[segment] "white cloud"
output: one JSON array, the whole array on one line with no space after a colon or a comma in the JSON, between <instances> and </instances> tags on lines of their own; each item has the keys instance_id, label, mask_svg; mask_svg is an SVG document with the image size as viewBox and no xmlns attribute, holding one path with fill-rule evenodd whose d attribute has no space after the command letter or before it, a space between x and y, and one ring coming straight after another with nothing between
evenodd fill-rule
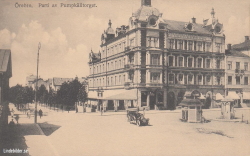
<instances>
[{"instance_id":1,"label":"white cloud","mask_svg":"<svg viewBox=\"0 0 250 156\"><path fill-rule=\"evenodd\" d=\"M0 48L5 49L10 48L10 46L12 39L14 36L15 35L12 35L8 29L2 29L4 30L0 30Z\"/></svg>"},{"instance_id":2,"label":"white cloud","mask_svg":"<svg viewBox=\"0 0 250 156\"><path fill-rule=\"evenodd\" d=\"M67 77L71 78L77 76L86 76L84 69L87 65L88 55L88 49L84 44L80 44L75 47L70 47L70 46L65 35L60 27L52 30L46 30L40 23L36 21L32 21L27 25L22 25L17 34L12 34L8 31L4 30L0 31L10 35L9 36L8 43L11 39L11 36L15 38L12 43L11 48L12 52L13 76L11 79L11 85L14 85L18 82L25 85L25 79L27 75L31 73L36 74L38 43L41 42L41 48L39 52L39 74L42 78L63 77Z\"/></svg>"}]
</instances>

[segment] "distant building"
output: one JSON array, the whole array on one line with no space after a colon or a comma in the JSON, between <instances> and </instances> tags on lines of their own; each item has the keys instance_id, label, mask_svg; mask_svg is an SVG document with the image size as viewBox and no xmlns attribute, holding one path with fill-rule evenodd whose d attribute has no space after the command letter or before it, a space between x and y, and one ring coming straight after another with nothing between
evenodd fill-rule
<instances>
[{"instance_id":1,"label":"distant building","mask_svg":"<svg viewBox=\"0 0 250 156\"><path fill-rule=\"evenodd\" d=\"M9 84L9 80L12 76L12 66L11 55L11 51L8 49L0 49L0 136L1 134L1 133L7 125L8 123L8 113L9 115L8 102Z\"/></svg>"},{"instance_id":2,"label":"distant building","mask_svg":"<svg viewBox=\"0 0 250 156\"><path fill-rule=\"evenodd\" d=\"M49 91L51 86L52 86L52 79L44 80L43 79L39 77L37 83L38 88L42 86L40 85L44 85L47 90ZM35 89L36 83L36 77L37 79L36 75L32 75L34 74L27 76L26 79L26 85L29 87L33 87L31 88Z\"/></svg>"},{"instance_id":3,"label":"distant building","mask_svg":"<svg viewBox=\"0 0 250 156\"><path fill-rule=\"evenodd\" d=\"M215 107L216 94L224 95L225 91L225 36L223 32L223 26L215 15L214 9L212 9L210 18L206 19L200 24L196 22L196 18L188 19L185 21L164 20L162 13L156 8L152 7L151 0L142 0L140 8L132 14L128 21L129 25L123 25L115 30L113 29L111 20L109 20L108 27L101 36L101 51L95 53L91 50L89 57L89 65L90 73L88 77L89 89L89 102L94 104L103 103L107 110L125 109L130 107L134 107L152 109L175 109L184 97L190 96L205 99L207 107Z\"/></svg>"},{"instance_id":4,"label":"distant building","mask_svg":"<svg viewBox=\"0 0 250 156\"><path fill-rule=\"evenodd\" d=\"M232 46L231 50L232 49L239 51L240 51L245 54L249 56L250 56L250 43L249 36L245 36L245 41L241 43L233 45Z\"/></svg>"},{"instance_id":5,"label":"distant building","mask_svg":"<svg viewBox=\"0 0 250 156\"><path fill-rule=\"evenodd\" d=\"M235 100L237 106L241 107L240 106L244 107L245 105L243 104L246 104L250 106L250 87L249 83L250 73L249 64L250 66L250 56L246 54L246 50L240 49L240 46L233 46L239 48L239 51L231 48L231 44L228 44L228 47L226 51L226 61L227 65L225 74L226 82L225 89L226 87L226 95L228 95ZM245 42L250 43L248 39L247 41Z\"/></svg>"},{"instance_id":6,"label":"distant building","mask_svg":"<svg viewBox=\"0 0 250 156\"><path fill-rule=\"evenodd\" d=\"M61 87L63 83L68 82L74 81L73 80L73 78L62 78L54 77L52 80L52 88L54 91L58 91Z\"/></svg>"}]
</instances>

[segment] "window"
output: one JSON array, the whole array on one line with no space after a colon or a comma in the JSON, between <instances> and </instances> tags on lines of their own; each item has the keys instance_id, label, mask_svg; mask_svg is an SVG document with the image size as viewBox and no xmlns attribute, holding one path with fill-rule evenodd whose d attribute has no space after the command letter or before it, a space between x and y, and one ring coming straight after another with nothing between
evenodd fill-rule
<instances>
[{"instance_id":1,"label":"window","mask_svg":"<svg viewBox=\"0 0 250 156\"><path fill-rule=\"evenodd\" d=\"M160 65L160 55L156 54L151 54L151 65Z\"/></svg>"},{"instance_id":2,"label":"window","mask_svg":"<svg viewBox=\"0 0 250 156\"><path fill-rule=\"evenodd\" d=\"M169 84L173 84L174 82L174 74L169 74Z\"/></svg>"},{"instance_id":3,"label":"window","mask_svg":"<svg viewBox=\"0 0 250 156\"><path fill-rule=\"evenodd\" d=\"M197 47L196 49L197 44L196 40L195 42L194 40L194 51L196 51Z\"/></svg>"},{"instance_id":4,"label":"window","mask_svg":"<svg viewBox=\"0 0 250 156\"><path fill-rule=\"evenodd\" d=\"M109 86L110 85L109 80L109 76L107 79L107 85Z\"/></svg>"},{"instance_id":5,"label":"window","mask_svg":"<svg viewBox=\"0 0 250 156\"><path fill-rule=\"evenodd\" d=\"M130 46L134 47L134 39L131 39L130 42Z\"/></svg>"},{"instance_id":6,"label":"window","mask_svg":"<svg viewBox=\"0 0 250 156\"><path fill-rule=\"evenodd\" d=\"M212 76L208 75L207 74L206 79L207 84L210 84L210 81L211 77Z\"/></svg>"},{"instance_id":7,"label":"window","mask_svg":"<svg viewBox=\"0 0 250 156\"><path fill-rule=\"evenodd\" d=\"M114 69L113 62L111 62L111 66L110 69L113 70Z\"/></svg>"},{"instance_id":8,"label":"window","mask_svg":"<svg viewBox=\"0 0 250 156\"><path fill-rule=\"evenodd\" d=\"M92 74L91 67L90 68L90 74Z\"/></svg>"},{"instance_id":9,"label":"window","mask_svg":"<svg viewBox=\"0 0 250 156\"><path fill-rule=\"evenodd\" d=\"M197 51L201 51L202 46L202 42L198 42L197 47Z\"/></svg>"},{"instance_id":10,"label":"window","mask_svg":"<svg viewBox=\"0 0 250 156\"><path fill-rule=\"evenodd\" d=\"M160 83L160 73L153 73L152 71L151 76L151 82L156 83Z\"/></svg>"},{"instance_id":11,"label":"window","mask_svg":"<svg viewBox=\"0 0 250 156\"><path fill-rule=\"evenodd\" d=\"M188 43L188 50L192 50L193 48L192 49L193 45L193 43L194 42L190 41Z\"/></svg>"},{"instance_id":12,"label":"window","mask_svg":"<svg viewBox=\"0 0 250 156\"><path fill-rule=\"evenodd\" d=\"M205 52L205 42L203 42L203 52Z\"/></svg>"},{"instance_id":13,"label":"window","mask_svg":"<svg viewBox=\"0 0 250 156\"><path fill-rule=\"evenodd\" d=\"M240 62L236 62L236 69L240 69Z\"/></svg>"},{"instance_id":14,"label":"window","mask_svg":"<svg viewBox=\"0 0 250 156\"><path fill-rule=\"evenodd\" d=\"M217 83L217 85L220 85L221 84L220 80L220 76L218 76L216 77Z\"/></svg>"},{"instance_id":15,"label":"window","mask_svg":"<svg viewBox=\"0 0 250 156\"><path fill-rule=\"evenodd\" d=\"M175 49L179 49L177 47L177 40L175 40Z\"/></svg>"},{"instance_id":16,"label":"window","mask_svg":"<svg viewBox=\"0 0 250 156\"><path fill-rule=\"evenodd\" d=\"M188 75L188 84L193 84L193 75Z\"/></svg>"},{"instance_id":17,"label":"window","mask_svg":"<svg viewBox=\"0 0 250 156\"><path fill-rule=\"evenodd\" d=\"M183 48L183 41L181 40L178 41L179 45L179 49L182 50Z\"/></svg>"},{"instance_id":18,"label":"window","mask_svg":"<svg viewBox=\"0 0 250 156\"><path fill-rule=\"evenodd\" d=\"M216 52L221 52L221 43L216 43Z\"/></svg>"},{"instance_id":19,"label":"window","mask_svg":"<svg viewBox=\"0 0 250 156\"><path fill-rule=\"evenodd\" d=\"M187 40L185 40L184 43L184 49L187 50Z\"/></svg>"},{"instance_id":20,"label":"window","mask_svg":"<svg viewBox=\"0 0 250 156\"><path fill-rule=\"evenodd\" d=\"M159 47L158 42L158 38L154 37L147 37L148 39L147 38L148 42L148 46L151 47Z\"/></svg>"},{"instance_id":21,"label":"window","mask_svg":"<svg viewBox=\"0 0 250 156\"><path fill-rule=\"evenodd\" d=\"M183 67L183 62L184 64L183 60L183 57L178 57L178 65L179 67Z\"/></svg>"},{"instance_id":22,"label":"window","mask_svg":"<svg viewBox=\"0 0 250 156\"><path fill-rule=\"evenodd\" d=\"M174 47L174 40L172 39L170 39L170 49L173 49Z\"/></svg>"},{"instance_id":23,"label":"window","mask_svg":"<svg viewBox=\"0 0 250 156\"><path fill-rule=\"evenodd\" d=\"M202 85L203 84L202 81L202 75L198 75L198 85Z\"/></svg>"},{"instance_id":24,"label":"window","mask_svg":"<svg viewBox=\"0 0 250 156\"><path fill-rule=\"evenodd\" d=\"M244 85L248 85L248 77L244 77Z\"/></svg>"},{"instance_id":25,"label":"window","mask_svg":"<svg viewBox=\"0 0 250 156\"><path fill-rule=\"evenodd\" d=\"M248 71L248 62L244 62L244 70L247 71Z\"/></svg>"},{"instance_id":26,"label":"window","mask_svg":"<svg viewBox=\"0 0 250 156\"><path fill-rule=\"evenodd\" d=\"M174 57L173 56L169 56L169 66L174 66Z\"/></svg>"},{"instance_id":27,"label":"window","mask_svg":"<svg viewBox=\"0 0 250 156\"><path fill-rule=\"evenodd\" d=\"M179 74L178 76L178 80L179 84L183 84L183 74Z\"/></svg>"},{"instance_id":28,"label":"window","mask_svg":"<svg viewBox=\"0 0 250 156\"><path fill-rule=\"evenodd\" d=\"M220 60L216 60L216 68L219 69L220 69Z\"/></svg>"},{"instance_id":29,"label":"window","mask_svg":"<svg viewBox=\"0 0 250 156\"><path fill-rule=\"evenodd\" d=\"M232 69L232 61L228 61L227 65L227 69L230 70Z\"/></svg>"},{"instance_id":30,"label":"window","mask_svg":"<svg viewBox=\"0 0 250 156\"><path fill-rule=\"evenodd\" d=\"M228 76L228 85L232 85L232 76Z\"/></svg>"},{"instance_id":31,"label":"window","mask_svg":"<svg viewBox=\"0 0 250 156\"><path fill-rule=\"evenodd\" d=\"M116 83L117 80L115 75L114 81L114 85L116 85L117 81Z\"/></svg>"},{"instance_id":32,"label":"window","mask_svg":"<svg viewBox=\"0 0 250 156\"><path fill-rule=\"evenodd\" d=\"M210 51L211 43L206 43L206 51L210 52L208 51Z\"/></svg>"},{"instance_id":33,"label":"window","mask_svg":"<svg viewBox=\"0 0 250 156\"><path fill-rule=\"evenodd\" d=\"M119 84L121 84L121 75L119 75Z\"/></svg>"},{"instance_id":34,"label":"window","mask_svg":"<svg viewBox=\"0 0 250 156\"><path fill-rule=\"evenodd\" d=\"M193 67L193 58L192 57L188 57L188 67Z\"/></svg>"},{"instance_id":35,"label":"window","mask_svg":"<svg viewBox=\"0 0 250 156\"><path fill-rule=\"evenodd\" d=\"M240 76L236 76L236 85L240 85Z\"/></svg>"},{"instance_id":36,"label":"window","mask_svg":"<svg viewBox=\"0 0 250 156\"><path fill-rule=\"evenodd\" d=\"M110 84L113 85L113 77L111 77L111 79Z\"/></svg>"},{"instance_id":37,"label":"window","mask_svg":"<svg viewBox=\"0 0 250 156\"><path fill-rule=\"evenodd\" d=\"M202 68L202 58L198 58L197 65L198 68Z\"/></svg>"},{"instance_id":38,"label":"window","mask_svg":"<svg viewBox=\"0 0 250 156\"><path fill-rule=\"evenodd\" d=\"M206 59L206 68L210 68L210 59Z\"/></svg>"}]
</instances>

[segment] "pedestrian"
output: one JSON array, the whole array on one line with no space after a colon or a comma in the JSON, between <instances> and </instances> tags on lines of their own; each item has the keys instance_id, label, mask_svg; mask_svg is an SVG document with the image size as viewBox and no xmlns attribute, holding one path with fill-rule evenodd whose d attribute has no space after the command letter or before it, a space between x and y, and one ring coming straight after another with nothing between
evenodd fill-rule
<instances>
[{"instance_id":1,"label":"pedestrian","mask_svg":"<svg viewBox=\"0 0 250 156\"><path fill-rule=\"evenodd\" d=\"M27 117L30 118L30 109L28 109L27 112Z\"/></svg>"},{"instance_id":2,"label":"pedestrian","mask_svg":"<svg viewBox=\"0 0 250 156\"><path fill-rule=\"evenodd\" d=\"M76 113L78 113L78 107L76 105Z\"/></svg>"},{"instance_id":3,"label":"pedestrian","mask_svg":"<svg viewBox=\"0 0 250 156\"><path fill-rule=\"evenodd\" d=\"M18 125L19 116L18 113L15 117L15 119Z\"/></svg>"},{"instance_id":4,"label":"pedestrian","mask_svg":"<svg viewBox=\"0 0 250 156\"><path fill-rule=\"evenodd\" d=\"M9 122L9 126L12 127L15 125L15 124L13 120L13 119Z\"/></svg>"},{"instance_id":5,"label":"pedestrian","mask_svg":"<svg viewBox=\"0 0 250 156\"><path fill-rule=\"evenodd\" d=\"M11 113L12 119L14 115L14 113L15 112L12 107Z\"/></svg>"},{"instance_id":6,"label":"pedestrian","mask_svg":"<svg viewBox=\"0 0 250 156\"><path fill-rule=\"evenodd\" d=\"M42 110L40 108L39 112L40 120L43 114Z\"/></svg>"}]
</instances>

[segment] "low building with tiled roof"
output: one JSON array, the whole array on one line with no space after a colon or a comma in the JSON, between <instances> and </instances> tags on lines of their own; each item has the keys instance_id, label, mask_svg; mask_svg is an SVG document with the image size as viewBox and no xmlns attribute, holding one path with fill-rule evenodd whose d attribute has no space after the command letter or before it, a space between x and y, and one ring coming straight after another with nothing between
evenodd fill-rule
<instances>
[{"instance_id":1,"label":"low building with tiled roof","mask_svg":"<svg viewBox=\"0 0 250 156\"><path fill-rule=\"evenodd\" d=\"M250 43L249 36L245 36L245 41L241 43L232 45L232 49L239 51L240 51L245 54L249 56L250 56Z\"/></svg>"},{"instance_id":2,"label":"low building with tiled roof","mask_svg":"<svg viewBox=\"0 0 250 156\"><path fill-rule=\"evenodd\" d=\"M247 55L243 52L239 50L232 49L230 43L227 50L226 51L226 58L225 58L227 65L225 73L226 81L225 87L226 91L226 95L228 95L235 99L236 105L236 106L240 106L245 107L243 106L249 105L250 107L250 84L249 86L250 71L249 67L250 63L250 56Z\"/></svg>"},{"instance_id":3,"label":"low building with tiled roof","mask_svg":"<svg viewBox=\"0 0 250 156\"><path fill-rule=\"evenodd\" d=\"M52 88L56 91L58 91L62 85L62 84L66 82L70 82L73 81L73 78L64 78L54 77L52 80Z\"/></svg>"}]
</instances>

